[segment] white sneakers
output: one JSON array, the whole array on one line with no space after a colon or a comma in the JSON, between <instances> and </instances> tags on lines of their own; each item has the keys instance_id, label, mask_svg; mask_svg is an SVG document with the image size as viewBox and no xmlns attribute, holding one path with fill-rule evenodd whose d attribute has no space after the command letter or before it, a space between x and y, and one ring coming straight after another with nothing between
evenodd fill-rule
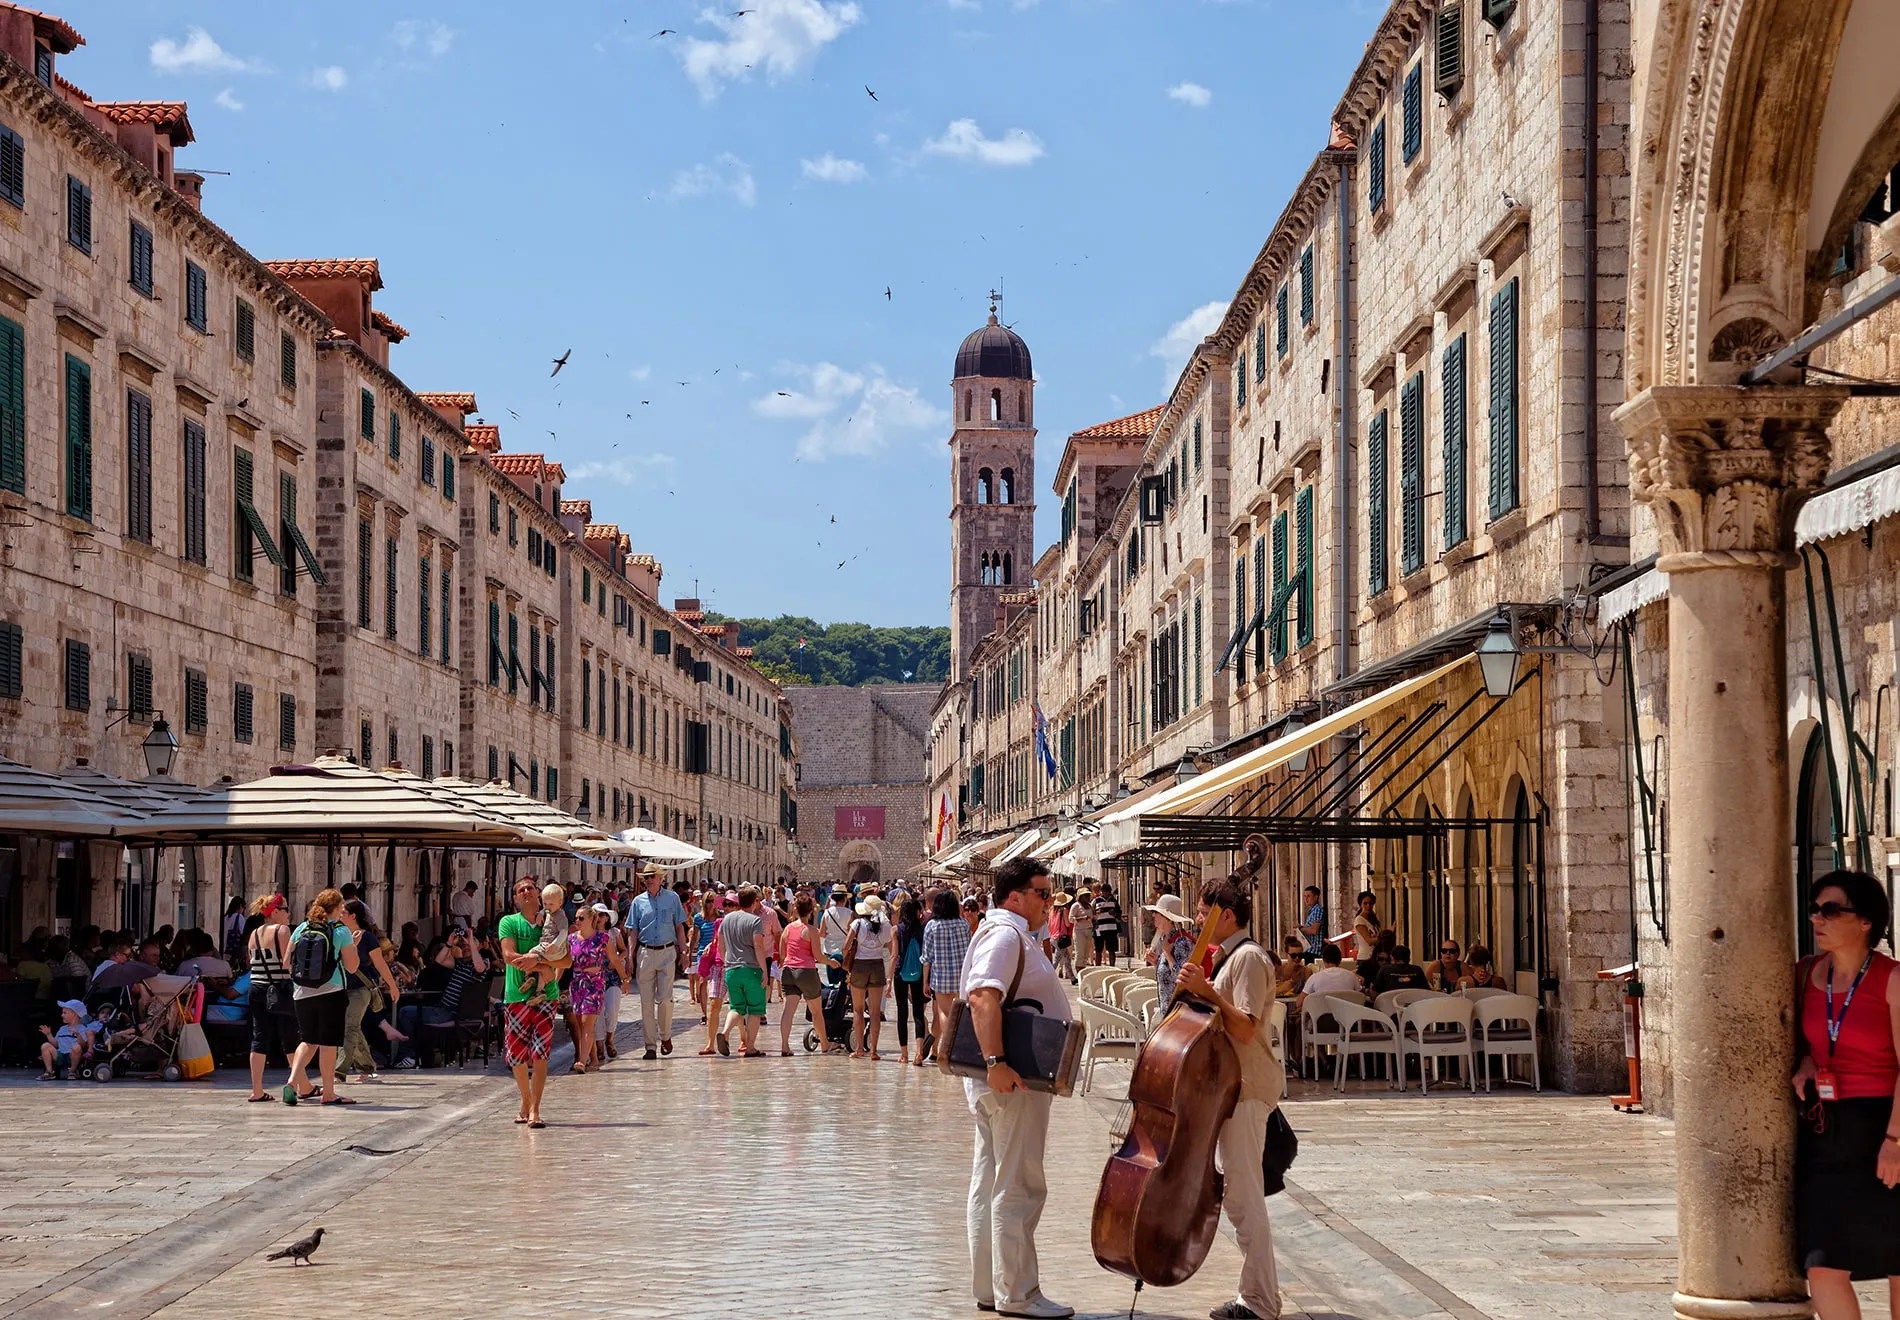
<instances>
[{"instance_id":1,"label":"white sneakers","mask_svg":"<svg viewBox=\"0 0 1900 1320\"><path fill-rule=\"evenodd\" d=\"M1038 1320L1062 1320L1075 1314L1074 1308L1056 1302L1038 1293L1024 1301L1006 1309L1001 1307L997 1308L997 1314L1005 1316L1040 1318Z\"/></svg>"}]
</instances>

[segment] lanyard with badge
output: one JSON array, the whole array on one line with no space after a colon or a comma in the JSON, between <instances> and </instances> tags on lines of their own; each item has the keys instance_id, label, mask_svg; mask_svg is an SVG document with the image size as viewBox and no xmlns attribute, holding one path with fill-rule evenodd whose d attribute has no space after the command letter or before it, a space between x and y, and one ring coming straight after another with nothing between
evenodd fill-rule
<instances>
[{"instance_id":1,"label":"lanyard with badge","mask_svg":"<svg viewBox=\"0 0 1900 1320\"><path fill-rule=\"evenodd\" d=\"M1871 962L1872 954L1870 950L1845 994L1838 1018L1834 1012L1833 981L1833 964L1829 958L1825 991L1826 1027L1828 1042L1827 1064L1818 1071L1815 1079L1818 1098L1823 1101L1834 1101L1839 1097L1836 1079L1831 1067L1835 1048L1846 1017L1859 986Z\"/></svg>"}]
</instances>

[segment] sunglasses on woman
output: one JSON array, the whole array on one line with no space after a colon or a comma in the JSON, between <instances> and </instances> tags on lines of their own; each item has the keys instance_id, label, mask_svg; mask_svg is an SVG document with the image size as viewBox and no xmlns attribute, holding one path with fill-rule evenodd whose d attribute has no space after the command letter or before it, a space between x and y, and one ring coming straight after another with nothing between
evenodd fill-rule
<instances>
[{"instance_id":1,"label":"sunglasses on woman","mask_svg":"<svg viewBox=\"0 0 1900 1320\"><path fill-rule=\"evenodd\" d=\"M1851 906L1835 902L1829 901L1811 904L1809 908L1809 915L1817 915L1827 920L1833 920L1845 915L1857 915L1857 910Z\"/></svg>"}]
</instances>

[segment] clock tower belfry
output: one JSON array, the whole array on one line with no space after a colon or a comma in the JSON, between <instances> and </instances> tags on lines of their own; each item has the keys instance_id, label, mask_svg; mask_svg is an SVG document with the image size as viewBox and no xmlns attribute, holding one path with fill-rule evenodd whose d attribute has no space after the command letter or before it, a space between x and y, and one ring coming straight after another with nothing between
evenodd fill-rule
<instances>
[{"instance_id":1,"label":"clock tower belfry","mask_svg":"<svg viewBox=\"0 0 1900 1320\"><path fill-rule=\"evenodd\" d=\"M1034 560L1034 382L1030 351L1022 339L997 319L998 294L992 293L988 323L965 338L957 353L952 381L954 428L950 439L952 504L951 681L966 680L970 653L993 630L997 604L1003 595L1031 589Z\"/></svg>"}]
</instances>

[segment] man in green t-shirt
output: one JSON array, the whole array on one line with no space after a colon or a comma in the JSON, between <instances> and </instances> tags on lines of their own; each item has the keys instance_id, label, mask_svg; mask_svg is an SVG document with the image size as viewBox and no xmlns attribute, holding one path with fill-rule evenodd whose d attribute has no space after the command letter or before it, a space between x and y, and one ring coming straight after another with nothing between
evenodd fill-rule
<instances>
[{"instance_id":1,"label":"man in green t-shirt","mask_svg":"<svg viewBox=\"0 0 1900 1320\"><path fill-rule=\"evenodd\" d=\"M540 1104L547 1077L548 1059L553 1043L554 1006L559 994L558 984L550 983L542 993L533 992L536 971L567 966L567 960L549 961L531 952L540 939L541 898L538 878L524 875L516 883L513 894L518 910L501 918L497 931L506 968L504 990L504 1055L517 1083L522 1103L516 1121L537 1129L545 1126L540 1116Z\"/></svg>"}]
</instances>

